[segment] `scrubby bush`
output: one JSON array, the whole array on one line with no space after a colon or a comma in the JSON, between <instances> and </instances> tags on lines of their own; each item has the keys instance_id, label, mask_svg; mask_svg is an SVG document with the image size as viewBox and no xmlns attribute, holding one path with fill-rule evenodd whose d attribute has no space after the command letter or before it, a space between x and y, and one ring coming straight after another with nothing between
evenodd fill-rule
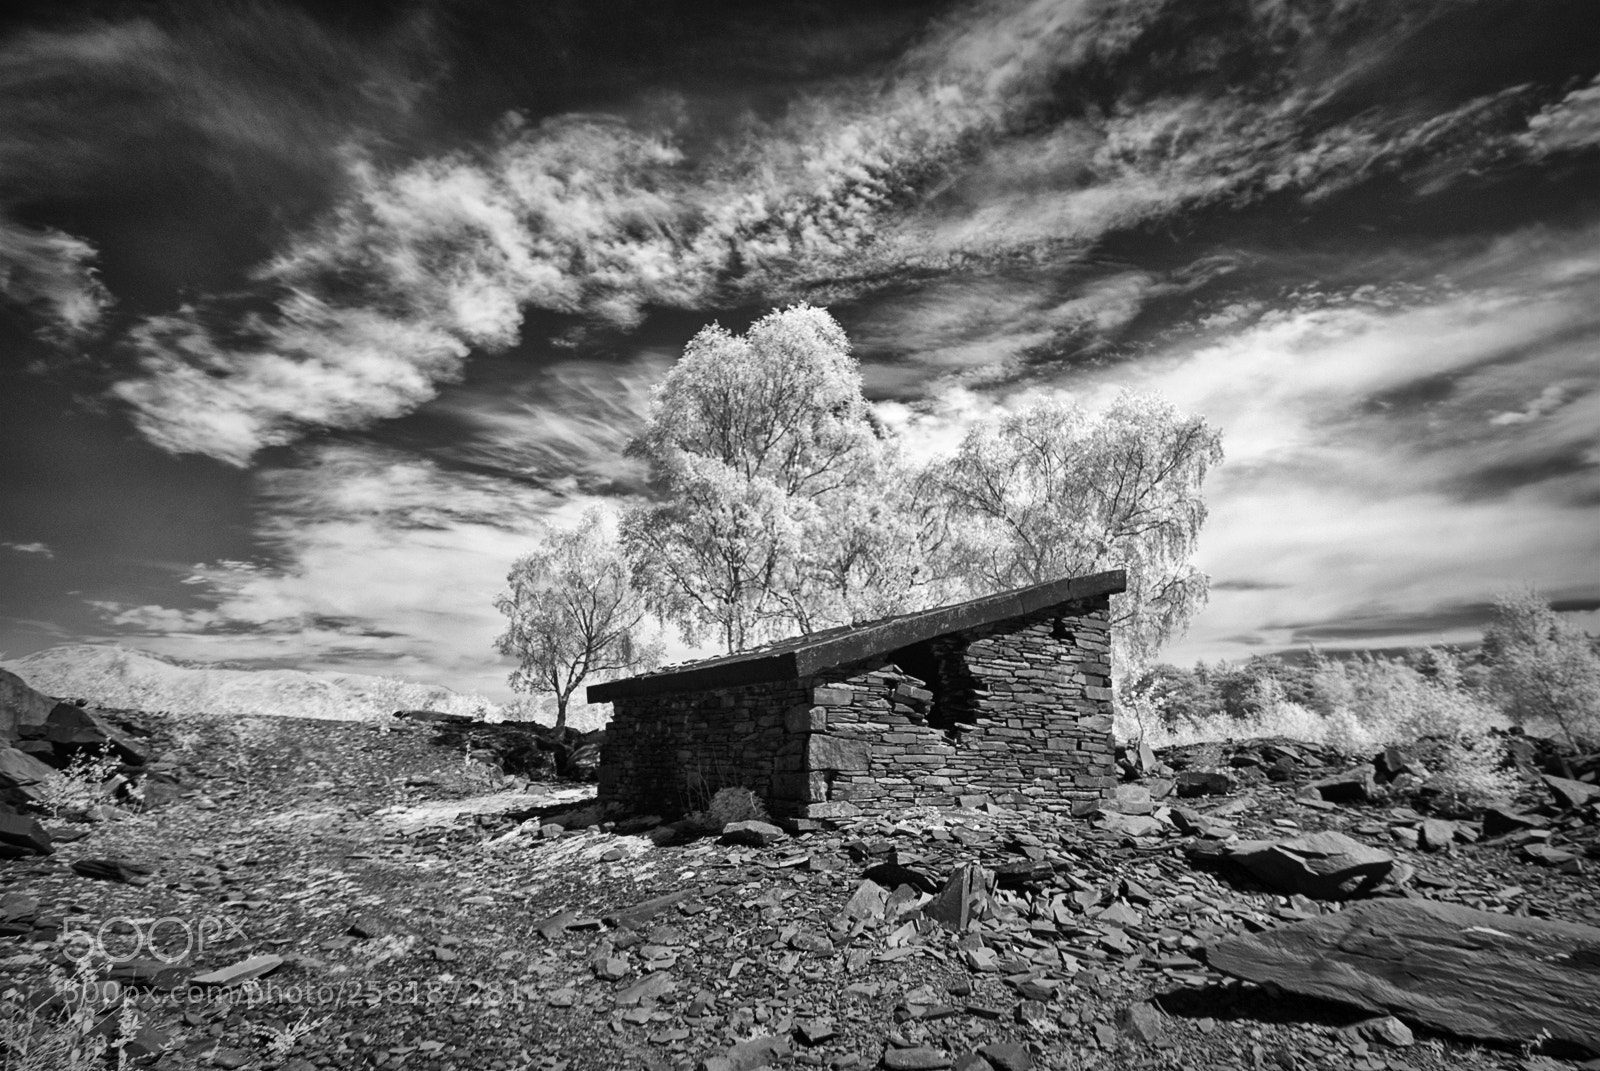
<instances>
[{"instance_id":1,"label":"scrubby bush","mask_svg":"<svg viewBox=\"0 0 1600 1071\"><path fill-rule=\"evenodd\" d=\"M1566 620L1533 590L1503 595L1495 602L1493 619L1485 633L1484 650L1490 669L1490 685L1514 724L1534 728L1554 723L1575 748L1583 741L1600 742L1600 660L1593 639Z\"/></svg>"},{"instance_id":2,"label":"scrubby bush","mask_svg":"<svg viewBox=\"0 0 1600 1071\"><path fill-rule=\"evenodd\" d=\"M705 808L691 812L684 821L691 827L706 832L719 832L731 823L746 821L769 821L769 816L760 797L750 789L743 787L723 787L712 796Z\"/></svg>"},{"instance_id":3,"label":"scrubby bush","mask_svg":"<svg viewBox=\"0 0 1600 1071\"><path fill-rule=\"evenodd\" d=\"M1340 728L1338 734L1357 747L1405 742L1428 736L1476 737L1504 721L1491 703L1464 688L1454 656L1438 651L1434 657L1436 672L1430 678L1406 662L1396 659L1366 656L1350 661L1319 660L1312 674L1312 703L1317 711Z\"/></svg>"},{"instance_id":4,"label":"scrubby bush","mask_svg":"<svg viewBox=\"0 0 1600 1071\"><path fill-rule=\"evenodd\" d=\"M1516 776L1503 768L1500 759L1500 748L1494 738L1485 735L1474 738L1448 740L1443 742L1434 761L1438 768L1427 783L1428 790L1436 794L1434 806L1440 813L1465 815L1492 803L1513 798L1519 786Z\"/></svg>"},{"instance_id":5,"label":"scrubby bush","mask_svg":"<svg viewBox=\"0 0 1600 1071\"><path fill-rule=\"evenodd\" d=\"M708 811L713 821L720 827L739 821L767 821L769 817L761 798L748 788L740 787L726 787L717 791L711 801Z\"/></svg>"},{"instance_id":6,"label":"scrubby bush","mask_svg":"<svg viewBox=\"0 0 1600 1071\"><path fill-rule=\"evenodd\" d=\"M1429 649L1405 659L1364 656L1347 661L1315 656L1300 663L1255 656L1241 667L1197 665L1191 672L1160 666L1117 694L1115 728L1121 740L1142 739L1156 747L1210 740L1276 736L1290 737L1355 752L1430 736L1473 738L1504 722L1493 703L1468 683L1461 656L1447 649Z\"/></svg>"},{"instance_id":7,"label":"scrubby bush","mask_svg":"<svg viewBox=\"0 0 1600 1071\"><path fill-rule=\"evenodd\" d=\"M73 756L66 768L53 772L38 789L42 804L57 819L65 812L85 809L106 801L108 783L121 765L114 757L81 752Z\"/></svg>"}]
</instances>

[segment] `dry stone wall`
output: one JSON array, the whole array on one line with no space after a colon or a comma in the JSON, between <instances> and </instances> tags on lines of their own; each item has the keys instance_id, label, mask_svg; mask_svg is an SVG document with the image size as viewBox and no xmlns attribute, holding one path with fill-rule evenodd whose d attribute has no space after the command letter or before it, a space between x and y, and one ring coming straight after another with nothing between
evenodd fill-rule
<instances>
[{"instance_id":1,"label":"dry stone wall","mask_svg":"<svg viewBox=\"0 0 1600 1071\"><path fill-rule=\"evenodd\" d=\"M824 723L832 745L820 745L814 733L806 748L815 756L800 814L818 817L854 808L886 811L912 803L955 804L962 795L986 795L999 802L1066 812L1074 801L1106 797L1115 787L1106 599L1102 598L943 637L932 643L938 669L936 680L925 683L888 665L858 671L815 688L812 724ZM868 746L870 761L834 769L824 764L829 747Z\"/></svg>"},{"instance_id":2,"label":"dry stone wall","mask_svg":"<svg viewBox=\"0 0 1600 1071\"><path fill-rule=\"evenodd\" d=\"M631 811L673 814L702 807L722 787L748 787L770 801L779 750L788 742L784 713L810 700L808 682L786 681L615 700L601 756L598 792L601 801L617 803Z\"/></svg>"},{"instance_id":3,"label":"dry stone wall","mask_svg":"<svg viewBox=\"0 0 1600 1071\"><path fill-rule=\"evenodd\" d=\"M1108 600L1104 596L936 638L927 646L936 679L925 681L904 672L889 654L806 679L617 700L602 759L600 797L635 810L674 811L699 805L720 787L743 785L763 796L775 814L817 818L896 809L913 804L955 805L963 795L985 795L997 802L1066 812L1075 801L1109 796L1115 785L1111 729Z\"/></svg>"}]
</instances>

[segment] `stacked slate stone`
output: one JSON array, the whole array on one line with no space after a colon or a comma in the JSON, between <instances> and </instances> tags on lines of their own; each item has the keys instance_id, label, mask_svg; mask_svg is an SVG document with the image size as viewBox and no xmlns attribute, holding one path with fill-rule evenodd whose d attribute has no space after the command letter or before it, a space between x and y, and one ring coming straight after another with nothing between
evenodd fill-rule
<instances>
[{"instance_id":1,"label":"stacked slate stone","mask_svg":"<svg viewBox=\"0 0 1600 1071\"><path fill-rule=\"evenodd\" d=\"M932 690L892 666L870 671L816 691L812 722L825 721L829 735L868 744L870 758L865 767L827 769L821 752L813 743L806 816L818 817L839 809L816 807L819 787L826 787L826 798L878 811L913 802L954 804L960 796L984 794L997 802L1068 812L1073 801L1105 797L1116 785L1110 711L1109 648L1104 599L1100 607L1085 606L1070 614L1055 610L940 638L935 644L940 679Z\"/></svg>"}]
</instances>

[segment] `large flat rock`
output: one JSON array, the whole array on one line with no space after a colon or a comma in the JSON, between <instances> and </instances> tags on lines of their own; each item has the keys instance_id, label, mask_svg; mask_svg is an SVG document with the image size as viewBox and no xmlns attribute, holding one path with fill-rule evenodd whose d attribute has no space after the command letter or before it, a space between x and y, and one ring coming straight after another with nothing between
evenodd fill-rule
<instances>
[{"instance_id":1,"label":"large flat rock","mask_svg":"<svg viewBox=\"0 0 1600 1071\"><path fill-rule=\"evenodd\" d=\"M1529 1041L1543 1032L1600 1053L1600 928L1546 919L1507 916L1428 900L1386 899L1354 904L1337 913L1255 934L1226 939L1208 948L1208 962L1216 969L1258 983L1272 983L1287 991L1337 1001L1396 1016L1458 1037L1513 1042Z\"/></svg>"},{"instance_id":2,"label":"large flat rock","mask_svg":"<svg viewBox=\"0 0 1600 1071\"><path fill-rule=\"evenodd\" d=\"M1394 864L1392 856L1336 831L1321 831L1280 842L1241 842L1232 848L1229 857L1271 888L1287 894L1301 894L1323 900L1347 899L1367 894L1388 875Z\"/></svg>"}]
</instances>

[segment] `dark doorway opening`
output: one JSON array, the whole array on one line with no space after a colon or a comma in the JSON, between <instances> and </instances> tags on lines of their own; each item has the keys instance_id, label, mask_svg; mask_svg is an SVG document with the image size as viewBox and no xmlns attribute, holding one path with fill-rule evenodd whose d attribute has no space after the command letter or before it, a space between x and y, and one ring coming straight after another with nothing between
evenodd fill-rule
<instances>
[{"instance_id":1,"label":"dark doorway opening","mask_svg":"<svg viewBox=\"0 0 1600 1071\"><path fill-rule=\"evenodd\" d=\"M895 650L887 655L887 660L900 668L905 673L922 681L934 697L925 720L929 727L943 731L952 742L957 742L956 733L967 726L961 725L963 713L970 708L970 691L973 683L961 660L950 652L937 650L932 642L923 642Z\"/></svg>"}]
</instances>

